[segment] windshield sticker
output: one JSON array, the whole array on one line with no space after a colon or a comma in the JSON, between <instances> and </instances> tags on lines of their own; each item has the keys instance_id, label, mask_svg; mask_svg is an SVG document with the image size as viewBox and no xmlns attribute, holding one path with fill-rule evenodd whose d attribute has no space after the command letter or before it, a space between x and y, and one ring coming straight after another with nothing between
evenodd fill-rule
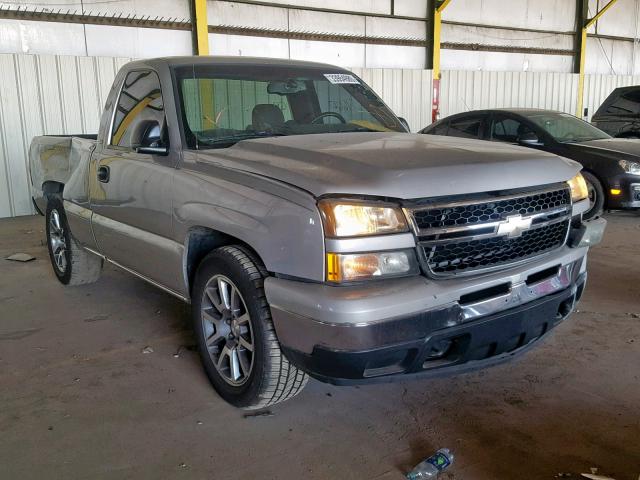
<instances>
[{"instance_id":1,"label":"windshield sticker","mask_svg":"<svg viewBox=\"0 0 640 480\"><path fill-rule=\"evenodd\" d=\"M359 82L353 75L347 74L324 74L324 75L330 83L335 84L359 84Z\"/></svg>"}]
</instances>

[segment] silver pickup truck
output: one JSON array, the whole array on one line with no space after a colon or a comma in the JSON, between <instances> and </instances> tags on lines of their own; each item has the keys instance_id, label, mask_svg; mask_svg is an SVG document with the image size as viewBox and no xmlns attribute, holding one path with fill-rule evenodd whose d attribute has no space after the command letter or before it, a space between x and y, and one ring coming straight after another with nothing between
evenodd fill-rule
<instances>
[{"instance_id":1,"label":"silver pickup truck","mask_svg":"<svg viewBox=\"0 0 640 480\"><path fill-rule=\"evenodd\" d=\"M355 74L334 66L305 62L251 58L182 57L136 61L122 67L107 100L97 136L48 136L33 138L29 159L34 205L46 215L46 232L54 273L64 285L97 281L105 260L190 303L202 363L213 386L225 400L241 408L260 408L288 399L301 391L309 375L322 381L344 384L453 373L497 363L527 349L569 315L585 288L587 247L601 240L605 221L582 222L582 214L589 206L579 164L547 153L517 147L448 137L416 135Z\"/></svg>"}]
</instances>

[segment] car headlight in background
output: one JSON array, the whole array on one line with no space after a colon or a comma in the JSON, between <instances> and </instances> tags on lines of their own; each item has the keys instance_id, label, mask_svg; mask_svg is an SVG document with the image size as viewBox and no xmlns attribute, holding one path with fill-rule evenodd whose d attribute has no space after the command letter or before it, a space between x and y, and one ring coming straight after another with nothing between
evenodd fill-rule
<instances>
[{"instance_id":1,"label":"car headlight in background","mask_svg":"<svg viewBox=\"0 0 640 480\"><path fill-rule=\"evenodd\" d=\"M640 163L633 162L625 160L619 160L619 164L622 169L627 173L638 175L640 175Z\"/></svg>"},{"instance_id":2,"label":"car headlight in background","mask_svg":"<svg viewBox=\"0 0 640 480\"><path fill-rule=\"evenodd\" d=\"M327 253L327 281L336 283L357 281L388 277L395 277L419 273L414 251L410 250L400 250L402 251L355 253L342 254L336 253Z\"/></svg>"},{"instance_id":3,"label":"car headlight in background","mask_svg":"<svg viewBox=\"0 0 640 480\"><path fill-rule=\"evenodd\" d=\"M589 196L587 185L582 175L579 173L567 182L570 187L572 200L574 202L580 201L585 199Z\"/></svg>"},{"instance_id":4,"label":"car headlight in background","mask_svg":"<svg viewBox=\"0 0 640 480\"><path fill-rule=\"evenodd\" d=\"M403 212L399 207L386 204L380 204L345 200L323 199L318 204L323 220L326 237L349 237L406 232L408 231L408 225Z\"/></svg>"}]
</instances>

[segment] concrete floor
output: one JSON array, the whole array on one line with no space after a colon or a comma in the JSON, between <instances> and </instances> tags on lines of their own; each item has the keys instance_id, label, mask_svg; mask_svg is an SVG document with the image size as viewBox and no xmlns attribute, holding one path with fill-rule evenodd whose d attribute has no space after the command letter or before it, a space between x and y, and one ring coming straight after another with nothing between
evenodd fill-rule
<instances>
[{"instance_id":1,"label":"concrete floor","mask_svg":"<svg viewBox=\"0 0 640 480\"><path fill-rule=\"evenodd\" d=\"M444 479L551 479L560 473L572 473L572 479L594 467L618 480L637 480L640 473L640 317L640 215L631 213L608 214L609 227L604 244L595 248L590 259L590 282L578 313L558 328L553 336L517 362L454 378L359 387L335 387L312 381L299 397L272 410L273 416L247 418L218 398L207 382L195 352L183 347L193 345L186 305L124 272L107 266L100 281L92 286L65 288L54 279L44 245L43 217L26 217L0 221L0 479L160 479L272 479L401 479L404 472L440 447L451 448L457 459ZM23 264L3 260L15 251L33 254L37 260ZM154 353L140 352L149 345Z\"/></svg>"}]
</instances>

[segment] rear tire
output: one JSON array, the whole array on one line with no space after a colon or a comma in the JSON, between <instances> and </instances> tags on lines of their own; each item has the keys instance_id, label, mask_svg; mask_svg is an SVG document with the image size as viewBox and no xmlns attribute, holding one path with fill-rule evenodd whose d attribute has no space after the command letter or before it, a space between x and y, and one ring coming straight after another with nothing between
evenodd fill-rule
<instances>
[{"instance_id":1,"label":"rear tire","mask_svg":"<svg viewBox=\"0 0 640 480\"><path fill-rule=\"evenodd\" d=\"M583 219L588 220L600 216L603 212L605 200L605 196L604 189L600 181L591 173L583 171L582 174L587 184L589 195L589 199L591 204L589 209L583 215Z\"/></svg>"},{"instance_id":2,"label":"rear tire","mask_svg":"<svg viewBox=\"0 0 640 480\"><path fill-rule=\"evenodd\" d=\"M308 376L289 362L281 350L275 332L263 287L266 271L252 253L240 246L224 246L213 251L199 264L192 293L192 314L195 333L203 366L212 385L222 398L236 407L247 409L264 408L284 401L297 395L307 383Z\"/></svg>"},{"instance_id":3,"label":"rear tire","mask_svg":"<svg viewBox=\"0 0 640 480\"><path fill-rule=\"evenodd\" d=\"M46 233L48 249L54 273L60 282L66 285L75 285L88 284L97 281L101 273L103 262L101 258L83 249L76 241L71 234L61 199L57 196L48 199L45 217L46 221Z\"/></svg>"}]
</instances>

